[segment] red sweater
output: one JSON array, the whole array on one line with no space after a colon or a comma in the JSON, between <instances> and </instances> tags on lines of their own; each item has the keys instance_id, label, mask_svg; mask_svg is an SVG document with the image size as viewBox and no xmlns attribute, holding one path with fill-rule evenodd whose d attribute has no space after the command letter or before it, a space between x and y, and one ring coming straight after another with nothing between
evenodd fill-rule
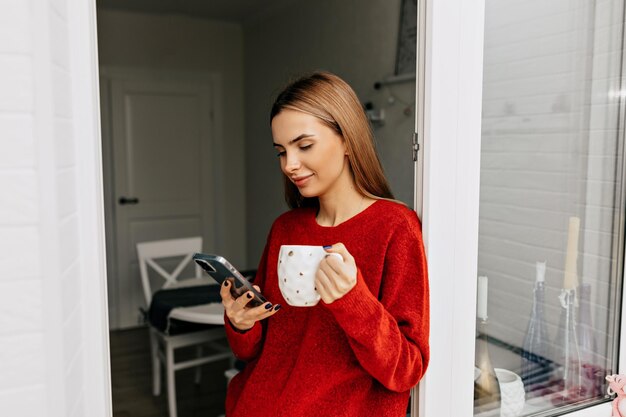
<instances>
[{"instance_id":1,"label":"red sweater","mask_svg":"<svg viewBox=\"0 0 626 417\"><path fill-rule=\"evenodd\" d=\"M335 227L318 226L315 217L316 211L310 208L294 209L282 215L274 222L260 263L255 281L270 302L281 304L282 309L273 316L256 324L246 333L238 333L227 323L227 335L234 354L249 364L229 384L226 402L226 417L298 417L316 416L368 417L405 417L411 387L417 384L424 373L429 359L429 301L426 260L423 245L420 222L415 212L397 203L379 199L362 212ZM355 259L358 270L356 286L342 298L326 305L322 300L314 307L292 307L286 303L278 287L277 269L279 248L283 244L306 245L329 245L342 242Z\"/></svg>"}]
</instances>

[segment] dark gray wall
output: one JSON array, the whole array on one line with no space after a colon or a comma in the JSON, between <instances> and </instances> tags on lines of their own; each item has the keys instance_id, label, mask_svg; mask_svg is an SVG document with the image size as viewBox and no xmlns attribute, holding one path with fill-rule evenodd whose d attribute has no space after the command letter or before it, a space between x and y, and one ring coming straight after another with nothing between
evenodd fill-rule
<instances>
[{"instance_id":1,"label":"dark gray wall","mask_svg":"<svg viewBox=\"0 0 626 417\"><path fill-rule=\"evenodd\" d=\"M317 69L329 70L342 77L354 87L362 102L371 101L378 107L386 107L387 126L375 129L378 149L388 177L398 198L410 204L413 199L413 167L410 150L411 134L414 127L414 110L415 82L410 82L377 92L372 86L375 82L394 73L400 6L400 0L337 1L319 0L300 2L296 5L283 8L269 17L244 25L244 66L246 177L248 256L249 266L256 266L263 249L271 223L281 213L287 210L283 197L281 174L272 144L269 122L269 113L274 97L289 80L302 73ZM394 105L388 100L392 94L395 98ZM403 111L408 106L408 117Z\"/></svg>"}]
</instances>

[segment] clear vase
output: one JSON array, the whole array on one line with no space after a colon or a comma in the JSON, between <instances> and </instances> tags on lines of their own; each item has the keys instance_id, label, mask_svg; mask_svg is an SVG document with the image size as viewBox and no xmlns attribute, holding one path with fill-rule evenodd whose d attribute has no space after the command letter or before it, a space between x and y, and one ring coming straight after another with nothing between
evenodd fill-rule
<instances>
[{"instance_id":1,"label":"clear vase","mask_svg":"<svg viewBox=\"0 0 626 417\"><path fill-rule=\"evenodd\" d=\"M488 344L484 337L487 324L487 320L478 319L477 325L478 337L476 338L475 365L479 372L477 377L474 382L474 414L500 408L501 399L499 383L489 355Z\"/></svg>"},{"instance_id":2,"label":"clear vase","mask_svg":"<svg viewBox=\"0 0 626 417\"><path fill-rule=\"evenodd\" d=\"M596 343L591 317L590 301L591 295L591 284L583 283L578 288L579 304L579 308L577 332L580 352L582 375L583 395L587 398L592 398L602 395L604 382L604 372L599 367L595 352L597 352Z\"/></svg>"},{"instance_id":3,"label":"clear vase","mask_svg":"<svg viewBox=\"0 0 626 417\"><path fill-rule=\"evenodd\" d=\"M545 267L545 262L537 262L537 272L536 279L533 291L533 303L531 313L524 340L522 353L521 374L525 389L527 393L531 393L543 387L543 383L550 377L550 349L547 325L544 312L545 289L544 285Z\"/></svg>"},{"instance_id":4,"label":"clear vase","mask_svg":"<svg viewBox=\"0 0 626 417\"><path fill-rule=\"evenodd\" d=\"M562 309L558 332L554 343L556 351L556 362L551 379L556 385L555 393L552 398L553 404L558 405L571 403L579 401L584 398L583 381L581 363L581 358L577 333L576 302L576 289L563 289L559 298L560 300Z\"/></svg>"}]
</instances>

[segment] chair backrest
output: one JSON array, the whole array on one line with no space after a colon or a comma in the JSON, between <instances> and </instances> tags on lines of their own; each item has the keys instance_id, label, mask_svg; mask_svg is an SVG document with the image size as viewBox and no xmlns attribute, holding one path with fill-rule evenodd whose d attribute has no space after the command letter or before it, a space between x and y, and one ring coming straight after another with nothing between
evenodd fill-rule
<instances>
[{"instance_id":1,"label":"chair backrest","mask_svg":"<svg viewBox=\"0 0 626 417\"><path fill-rule=\"evenodd\" d=\"M149 265L165 280L161 288L167 288L176 284L179 275L185 268L192 259L193 254L202 251L202 237L185 238L164 240L137 243L137 249L142 285L147 307L149 307L152 295L148 270ZM174 270L170 274L158 264L154 259L177 256L185 256ZM195 278L202 278L202 273L201 269L197 264L195 267Z\"/></svg>"}]
</instances>

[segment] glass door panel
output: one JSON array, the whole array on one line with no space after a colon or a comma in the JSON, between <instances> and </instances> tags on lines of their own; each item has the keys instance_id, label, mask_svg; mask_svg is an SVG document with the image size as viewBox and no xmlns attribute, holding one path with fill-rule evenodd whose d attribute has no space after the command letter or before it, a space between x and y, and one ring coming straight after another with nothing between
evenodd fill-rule
<instances>
[{"instance_id":1,"label":"glass door panel","mask_svg":"<svg viewBox=\"0 0 626 417\"><path fill-rule=\"evenodd\" d=\"M622 288L624 226L623 133L622 115L625 91L621 84L624 25L623 1L611 0L500 1L487 0L485 20L477 314L474 414L482 416L548 416L606 401L606 375L617 372L619 317Z\"/></svg>"}]
</instances>

